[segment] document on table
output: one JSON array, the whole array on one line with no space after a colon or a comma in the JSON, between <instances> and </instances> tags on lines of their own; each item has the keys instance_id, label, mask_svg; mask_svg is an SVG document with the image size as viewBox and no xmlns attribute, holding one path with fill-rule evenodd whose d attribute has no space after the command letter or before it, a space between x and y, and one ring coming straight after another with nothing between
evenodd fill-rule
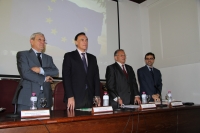
<instances>
[{"instance_id":1,"label":"document on table","mask_svg":"<svg viewBox=\"0 0 200 133\"><path fill-rule=\"evenodd\" d=\"M137 105L122 105L122 108L139 108L141 106Z\"/></svg>"}]
</instances>

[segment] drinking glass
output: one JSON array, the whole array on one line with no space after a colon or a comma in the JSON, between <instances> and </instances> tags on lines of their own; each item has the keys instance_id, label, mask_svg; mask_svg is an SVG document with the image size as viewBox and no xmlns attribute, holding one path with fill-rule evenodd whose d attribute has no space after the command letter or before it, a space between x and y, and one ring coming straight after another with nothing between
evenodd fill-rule
<instances>
[{"instance_id":1,"label":"drinking glass","mask_svg":"<svg viewBox=\"0 0 200 133\"><path fill-rule=\"evenodd\" d=\"M43 108L45 108L47 104L47 99L45 98L41 98L40 101L40 106Z\"/></svg>"}]
</instances>

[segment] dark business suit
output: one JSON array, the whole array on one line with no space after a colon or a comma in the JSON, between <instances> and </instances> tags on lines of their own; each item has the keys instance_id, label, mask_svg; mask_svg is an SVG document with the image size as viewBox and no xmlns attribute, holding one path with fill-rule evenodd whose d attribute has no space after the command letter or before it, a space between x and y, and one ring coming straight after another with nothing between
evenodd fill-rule
<instances>
[{"instance_id":1,"label":"dark business suit","mask_svg":"<svg viewBox=\"0 0 200 133\"><path fill-rule=\"evenodd\" d=\"M147 66L145 66L138 69L137 73L140 86L140 94L141 96L142 92L144 92L148 95L152 95L151 96L154 94L160 94L160 93L162 90L162 83L161 74L159 70L155 68L153 68L153 70L154 80L152 76L152 75ZM152 98L151 101L153 100Z\"/></svg>"},{"instance_id":2,"label":"dark business suit","mask_svg":"<svg viewBox=\"0 0 200 133\"><path fill-rule=\"evenodd\" d=\"M79 53L76 49L75 51L69 52L64 55L63 66L62 72L64 89L65 92L64 97L64 102L67 103L68 103L68 98L73 97L74 97L75 101L75 108L90 107L92 107L93 101L93 97L96 96L100 96L100 86L99 71L96 58L94 55L87 53L87 63L88 61L87 74L86 71L85 71L83 62ZM85 106L86 99L89 103L89 105Z\"/></svg>"},{"instance_id":3,"label":"dark business suit","mask_svg":"<svg viewBox=\"0 0 200 133\"><path fill-rule=\"evenodd\" d=\"M52 105L52 92L51 85L49 82L45 82L45 77L48 76L57 76L58 74L58 70L56 66L54 65L52 57L42 53L42 66L41 66L37 57L35 53L31 48L29 51L21 51L17 53L17 65L20 76L21 77L20 82L13 99L13 103L16 103L20 105L30 106L30 98L32 94L32 92L36 93L36 97L37 96L40 94L40 90L41 86L43 86L43 90L44 96L47 100L47 106L45 107L50 108ZM42 67L45 75L40 74L36 73L31 70L32 67ZM18 100L17 98L18 91L20 91L19 93Z\"/></svg>"},{"instance_id":4,"label":"dark business suit","mask_svg":"<svg viewBox=\"0 0 200 133\"><path fill-rule=\"evenodd\" d=\"M115 63L107 67L106 72L106 83L109 94L109 101L113 108L117 108L117 102L116 102L112 99L116 98L116 95L120 97L125 105L134 104L134 99L136 95L139 95L138 88L136 81L135 74L131 66L130 66L126 64L125 65L128 75L128 80L126 77L122 70L122 69L118 63Z\"/></svg>"}]
</instances>

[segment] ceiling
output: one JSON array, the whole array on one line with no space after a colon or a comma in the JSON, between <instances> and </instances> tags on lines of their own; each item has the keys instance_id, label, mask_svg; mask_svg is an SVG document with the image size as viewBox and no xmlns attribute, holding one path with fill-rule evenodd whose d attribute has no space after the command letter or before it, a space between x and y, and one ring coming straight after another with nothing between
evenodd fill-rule
<instances>
[{"instance_id":1,"label":"ceiling","mask_svg":"<svg viewBox=\"0 0 200 133\"><path fill-rule=\"evenodd\" d=\"M131 1L139 4L147 0L129 0ZM119 0L112 0L115 1L121 1Z\"/></svg>"},{"instance_id":2,"label":"ceiling","mask_svg":"<svg viewBox=\"0 0 200 133\"><path fill-rule=\"evenodd\" d=\"M129 0L135 2L139 4L147 0Z\"/></svg>"}]
</instances>

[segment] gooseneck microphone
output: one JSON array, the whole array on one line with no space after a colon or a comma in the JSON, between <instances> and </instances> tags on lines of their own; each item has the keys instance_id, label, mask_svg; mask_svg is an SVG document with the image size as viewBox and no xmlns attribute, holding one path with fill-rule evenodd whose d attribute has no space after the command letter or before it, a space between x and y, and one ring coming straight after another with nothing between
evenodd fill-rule
<instances>
[{"instance_id":1,"label":"gooseneck microphone","mask_svg":"<svg viewBox=\"0 0 200 133\"><path fill-rule=\"evenodd\" d=\"M103 90L106 90L111 92L116 96L117 100L117 109L113 109L116 110L121 110L121 108L119 108L118 97L120 96L117 94L118 93L110 89L105 89L106 87L107 86L103 86L104 89ZM108 92L108 94L109 94L109 93Z\"/></svg>"}]
</instances>

